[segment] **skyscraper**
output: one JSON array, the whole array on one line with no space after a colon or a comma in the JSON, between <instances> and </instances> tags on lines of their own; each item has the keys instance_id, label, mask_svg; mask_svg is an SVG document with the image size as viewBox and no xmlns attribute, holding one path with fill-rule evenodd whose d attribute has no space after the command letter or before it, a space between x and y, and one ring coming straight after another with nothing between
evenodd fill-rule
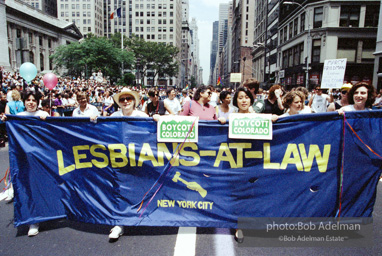
<instances>
[{"instance_id":1,"label":"skyscraper","mask_svg":"<svg viewBox=\"0 0 382 256\"><path fill-rule=\"evenodd\" d=\"M58 18L66 21L75 23L76 25L84 36L91 33L97 36L104 36L103 23L104 16L103 1L101 0L88 1L80 0L82 1L66 0L57 0Z\"/></svg>"},{"instance_id":2,"label":"skyscraper","mask_svg":"<svg viewBox=\"0 0 382 256\"><path fill-rule=\"evenodd\" d=\"M21 0L24 2L42 11L46 14L50 15L54 17L57 17L57 0Z\"/></svg>"}]
</instances>

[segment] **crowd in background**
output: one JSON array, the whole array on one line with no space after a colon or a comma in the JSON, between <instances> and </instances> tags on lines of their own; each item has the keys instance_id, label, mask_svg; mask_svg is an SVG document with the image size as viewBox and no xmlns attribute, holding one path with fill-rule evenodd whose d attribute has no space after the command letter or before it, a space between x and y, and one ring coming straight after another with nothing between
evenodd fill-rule
<instances>
[{"instance_id":1,"label":"crowd in background","mask_svg":"<svg viewBox=\"0 0 382 256\"><path fill-rule=\"evenodd\" d=\"M80 93L87 96L86 103L95 107L98 112L98 116L109 116L118 111L120 107L114 96L122 91L124 87L109 83L103 76L101 71L93 73L89 79L70 77L59 77L57 86L51 91L45 88L42 81L42 76L38 76L28 85L19 74L5 71L1 67L0 78L1 83L0 100L0 114L15 114L25 111L23 96L28 92L34 92L40 95L39 109L48 111L51 116L88 116L81 111L73 113L75 109L81 107L77 97ZM145 112L148 116L169 114L180 115L205 115L206 107L211 115L200 119L211 120L228 119L230 113L240 112L235 95L238 89L225 88L209 86L203 86L189 90L172 88L165 89L156 87L152 89L137 87L127 87L131 90L136 92L139 98L136 103L135 110ZM353 84L344 84L341 89L333 90L323 90L317 85L311 92L303 87L297 87L288 92L282 85L275 84L267 90L259 89L259 83L254 79L249 79L243 83L242 87L249 91L252 97L247 96L251 104L247 112L268 113L280 117L296 114L319 113L339 110L345 106L354 104L354 99L347 96L350 91L354 97ZM382 107L382 89L376 94L372 85L364 84L370 94L366 109L377 109ZM3 126L1 132L2 138L4 138L5 131ZM86 104L82 109L88 108ZM3 144L3 139L0 144Z\"/></svg>"}]
</instances>

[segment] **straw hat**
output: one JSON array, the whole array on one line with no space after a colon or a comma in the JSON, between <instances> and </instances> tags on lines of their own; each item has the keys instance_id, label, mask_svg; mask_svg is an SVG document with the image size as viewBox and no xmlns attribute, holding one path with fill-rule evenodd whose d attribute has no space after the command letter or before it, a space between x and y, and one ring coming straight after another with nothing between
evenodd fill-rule
<instances>
[{"instance_id":1,"label":"straw hat","mask_svg":"<svg viewBox=\"0 0 382 256\"><path fill-rule=\"evenodd\" d=\"M135 101L135 107L137 107L139 103L139 96L137 92L126 88L123 88L121 92L114 95L113 97L115 102L121 107L121 105L119 101L119 98L124 95L130 95L134 97Z\"/></svg>"}]
</instances>

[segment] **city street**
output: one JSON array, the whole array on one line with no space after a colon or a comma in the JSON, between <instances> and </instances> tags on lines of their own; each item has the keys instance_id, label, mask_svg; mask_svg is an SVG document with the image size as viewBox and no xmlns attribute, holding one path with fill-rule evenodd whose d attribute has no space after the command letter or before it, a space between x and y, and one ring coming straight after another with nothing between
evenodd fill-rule
<instances>
[{"instance_id":1,"label":"city street","mask_svg":"<svg viewBox=\"0 0 382 256\"><path fill-rule=\"evenodd\" d=\"M226 255L347 255L380 255L382 250L381 242L382 238L382 193L381 186L379 186L374 214L374 246L369 248L242 248L234 241L233 230L225 229L201 228L153 227L130 227L125 229L125 233L116 243L109 243L108 238L110 227L101 225L92 225L63 220L41 223L40 234L31 238L27 236L28 227L24 226L16 229L13 225L13 204L4 201L0 201L0 255L4 256L33 255L63 255L67 256L74 255L138 255ZM4 177L6 169L9 165L8 152L8 146L0 149L0 177ZM0 188L3 189L5 183L1 183Z\"/></svg>"}]
</instances>

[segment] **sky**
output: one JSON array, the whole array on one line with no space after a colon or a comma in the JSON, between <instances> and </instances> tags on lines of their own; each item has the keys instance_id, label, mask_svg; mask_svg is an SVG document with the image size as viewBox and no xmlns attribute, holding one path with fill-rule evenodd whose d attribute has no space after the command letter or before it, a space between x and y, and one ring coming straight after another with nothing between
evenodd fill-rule
<instances>
[{"instance_id":1,"label":"sky","mask_svg":"<svg viewBox=\"0 0 382 256\"><path fill-rule=\"evenodd\" d=\"M230 0L189 0L190 14L189 12L190 22L195 17L197 22L198 27L199 49L200 64L203 69L203 80L204 84L208 84L208 80L210 71L210 49L212 38L212 25L214 21L218 21L219 17L219 3L228 3Z\"/></svg>"}]
</instances>

